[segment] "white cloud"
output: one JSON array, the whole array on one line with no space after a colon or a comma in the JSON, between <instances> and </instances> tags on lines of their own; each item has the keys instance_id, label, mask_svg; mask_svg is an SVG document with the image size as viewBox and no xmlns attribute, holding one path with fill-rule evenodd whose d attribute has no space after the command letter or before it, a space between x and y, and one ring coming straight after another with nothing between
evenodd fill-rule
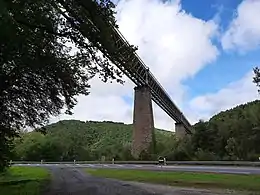
<instances>
[{"instance_id":1,"label":"white cloud","mask_svg":"<svg viewBox=\"0 0 260 195\"><path fill-rule=\"evenodd\" d=\"M223 49L227 50L232 49L237 49L240 51L245 51L253 49L258 46L260 45L260 19L259 21L260 15L260 0L245 0L238 6L236 15L230 25L228 29L224 34L221 40Z\"/></svg>"},{"instance_id":2,"label":"white cloud","mask_svg":"<svg viewBox=\"0 0 260 195\"><path fill-rule=\"evenodd\" d=\"M218 52L216 47L212 44L211 39L217 32L217 25L212 21L205 22L205 21L195 18L183 11L178 1L171 1L164 3L158 0L122 0L118 5L118 13L117 18L120 29L126 38L133 44L139 47L138 53L156 76L164 84L177 84L182 80L194 75L199 70L208 63L216 59Z\"/></svg>"},{"instance_id":3,"label":"white cloud","mask_svg":"<svg viewBox=\"0 0 260 195\"><path fill-rule=\"evenodd\" d=\"M185 87L180 83L184 80L193 76L207 64L215 60L218 54L217 48L212 44L211 39L218 33L218 25L213 21L205 21L195 18L191 15L183 11L179 1L169 1L164 3L159 0L121 0L117 7L117 18L120 30L129 42L139 47L138 53L155 76L161 82L177 105L183 107L183 101L185 101ZM132 102L126 102L122 96L133 97L133 84L127 79L126 85L103 83L97 79L91 81L92 86L91 93L88 97L80 97L78 105L74 109L74 114L71 118L86 120L112 120L117 121L132 122ZM161 109L154 105L155 126L159 128L173 129L175 123ZM58 118L64 120L64 115Z\"/></svg>"},{"instance_id":4,"label":"white cloud","mask_svg":"<svg viewBox=\"0 0 260 195\"><path fill-rule=\"evenodd\" d=\"M255 85L252 81L253 73L249 72L241 79L237 81L233 82L229 84L224 88L220 90L215 93L206 94L195 98L190 102L190 106L193 114L196 119L196 120L203 119L209 119L212 115L217 113L223 110L229 109L234 106L248 102L248 101L252 101L259 98L259 94L257 93L257 89Z\"/></svg>"},{"instance_id":5,"label":"white cloud","mask_svg":"<svg viewBox=\"0 0 260 195\"><path fill-rule=\"evenodd\" d=\"M88 120L109 121L119 121L124 122L131 123L130 113L132 112L131 109L132 111L131 105L127 104L120 96L111 95L104 97L102 96L91 95L87 96L79 96L78 98L79 104L76 105L73 111L75 113L71 116L67 115L62 115L52 121L56 121L62 119L75 119L84 121Z\"/></svg>"}]
</instances>

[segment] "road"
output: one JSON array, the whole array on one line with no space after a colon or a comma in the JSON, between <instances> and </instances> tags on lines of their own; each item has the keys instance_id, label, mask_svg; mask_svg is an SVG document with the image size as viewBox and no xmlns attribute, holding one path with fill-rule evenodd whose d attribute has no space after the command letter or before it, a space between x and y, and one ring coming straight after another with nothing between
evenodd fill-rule
<instances>
[{"instance_id":1,"label":"road","mask_svg":"<svg viewBox=\"0 0 260 195\"><path fill-rule=\"evenodd\" d=\"M164 171L174 171L195 172L201 172L218 173L239 174L260 174L260 167L244 167L222 166L189 166L191 165L179 166L181 165L173 166L169 165L165 166L153 165L135 164L16 164L13 166L42 166L52 168L50 167L71 168L102 168L123 169L132 169L143 170Z\"/></svg>"},{"instance_id":2,"label":"road","mask_svg":"<svg viewBox=\"0 0 260 195\"><path fill-rule=\"evenodd\" d=\"M206 189L184 188L165 186L159 185L147 184L132 182L127 182L110 179L100 178L91 176L86 173L84 173L82 169L74 167L57 166L48 166L49 171L50 170L52 175L52 179L49 187L45 189L43 195L107 195L225 195L229 194L230 195L230 191L219 191Z\"/></svg>"},{"instance_id":3,"label":"road","mask_svg":"<svg viewBox=\"0 0 260 195\"><path fill-rule=\"evenodd\" d=\"M85 194L92 195L149 195L151 194L140 188L130 185L125 185L118 181L109 180L109 179L98 178L88 175L80 170L75 168L71 168L57 167L50 166L49 168L52 174L52 181L49 187L45 192L44 195L87 195Z\"/></svg>"}]
</instances>

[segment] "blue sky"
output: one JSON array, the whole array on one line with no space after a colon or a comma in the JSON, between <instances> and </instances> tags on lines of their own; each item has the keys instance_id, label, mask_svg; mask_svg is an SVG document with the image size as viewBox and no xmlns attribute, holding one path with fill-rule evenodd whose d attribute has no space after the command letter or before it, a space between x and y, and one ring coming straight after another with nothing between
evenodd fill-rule
<instances>
[{"instance_id":1,"label":"blue sky","mask_svg":"<svg viewBox=\"0 0 260 195\"><path fill-rule=\"evenodd\" d=\"M260 63L260 59L259 54L260 50L255 48L255 50L245 54L240 54L236 52L226 52L222 50L222 49L218 39L215 42L221 52L221 53L217 60L196 74L196 76L185 81L184 83L189 86L190 98L192 98L199 94L216 92L226 86L226 84L232 81L237 80L243 77L245 73L253 69L253 67ZM209 1L201 0L196 1L190 0L181 0L182 8L187 12L198 18L205 20L209 20L217 16L219 17L219 25L223 33L228 27L233 18L237 11L236 9L243 0L207 0ZM209 86L208 82L212 83Z\"/></svg>"},{"instance_id":2,"label":"blue sky","mask_svg":"<svg viewBox=\"0 0 260 195\"><path fill-rule=\"evenodd\" d=\"M181 3L184 10L196 17L201 19L208 20L212 18L217 14L219 14L221 18L223 24L225 28L229 22L232 18L233 17L233 13L236 9L238 5L243 1L241 0L195 0L197 1L189 0L182 0Z\"/></svg>"},{"instance_id":3,"label":"blue sky","mask_svg":"<svg viewBox=\"0 0 260 195\"><path fill-rule=\"evenodd\" d=\"M236 53L231 53L227 54L223 52L215 62L210 64L199 72L197 73L195 77L187 80L183 82L189 86L190 98L194 97L200 94L207 93L213 93L223 88L229 83L233 81L238 80L244 76L246 72L251 71L259 62L259 50L255 50L245 55L241 55Z\"/></svg>"},{"instance_id":4,"label":"blue sky","mask_svg":"<svg viewBox=\"0 0 260 195\"><path fill-rule=\"evenodd\" d=\"M191 123L195 123L200 119L209 119L212 115L240 104L260 98L256 87L252 82L252 68L260 63L260 0L173 0L169 1L157 0L117 0L115 16L121 32L128 41L139 48L137 52L145 63L167 91L173 100L186 116ZM133 107L134 85L129 79L124 78L126 82L123 86L116 83L109 84L102 82L96 77L90 81L91 86L90 95L78 97L78 103L74 110L74 116L61 115L53 121L63 119L94 120L102 121L107 120L133 123ZM153 109L156 127L169 130L174 130L174 121L153 103Z\"/></svg>"}]
</instances>

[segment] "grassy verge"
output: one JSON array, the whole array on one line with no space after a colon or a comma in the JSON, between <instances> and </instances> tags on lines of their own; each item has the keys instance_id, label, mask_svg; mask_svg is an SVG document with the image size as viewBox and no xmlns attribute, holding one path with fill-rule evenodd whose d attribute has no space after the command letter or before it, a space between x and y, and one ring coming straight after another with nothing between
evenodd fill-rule
<instances>
[{"instance_id":1,"label":"grassy verge","mask_svg":"<svg viewBox=\"0 0 260 195\"><path fill-rule=\"evenodd\" d=\"M36 195L40 194L43 186L48 180L49 178L49 173L46 169L38 167L11 167L5 174L1 174L0 177L0 195Z\"/></svg>"},{"instance_id":2,"label":"grassy verge","mask_svg":"<svg viewBox=\"0 0 260 195\"><path fill-rule=\"evenodd\" d=\"M86 171L92 175L102 177L112 178L129 181L134 181L152 183L180 186L196 187L209 188L218 188L239 190L256 191L260 192L260 176L256 175L243 175L221 174L198 173L180 172L169 172L157 171L135 170L99 169L86 169Z\"/></svg>"}]
</instances>

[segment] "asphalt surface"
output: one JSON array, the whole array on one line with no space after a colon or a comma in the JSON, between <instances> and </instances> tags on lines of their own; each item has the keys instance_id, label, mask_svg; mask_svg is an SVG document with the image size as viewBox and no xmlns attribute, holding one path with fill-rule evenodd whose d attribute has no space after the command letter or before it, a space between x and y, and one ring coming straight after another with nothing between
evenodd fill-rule
<instances>
[{"instance_id":1,"label":"asphalt surface","mask_svg":"<svg viewBox=\"0 0 260 195\"><path fill-rule=\"evenodd\" d=\"M45 191L43 195L213 195L220 194L222 195L227 194L231 194L224 191L219 192L217 191L199 189L183 188L177 188L165 186L148 184L137 183L133 182L126 182L110 179L94 177L84 173L82 169L73 167L69 168L64 166L49 166L48 168L52 174L52 179L49 187Z\"/></svg>"},{"instance_id":2,"label":"asphalt surface","mask_svg":"<svg viewBox=\"0 0 260 195\"><path fill-rule=\"evenodd\" d=\"M52 174L52 181L49 187L43 195L149 195L152 193L147 192L143 189L130 185L125 185L117 181L110 180L108 179L98 178L85 174L81 170L74 168L69 169L61 167L49 167Z\"/></svg>"},{"instance_id":3,"label":"asphalt surface","mask_svg":"<svg viewBox=\"0 0 260 195\"><path fill-rule=\"evenodd\" d=\"M260 174L260 167L247 167L215 166L192 166L188 165L182 166L176 165L178 166L165 165L167 166L151 165L147 165L127 164L16 164L13 166L40 166L52 168L58 168L56 167L63 168L102 168L123 169L130 169L143 170L164 171L172 171L193 172L199 172L218 173L239 174Z\"/></svg>"}]
</instances>

